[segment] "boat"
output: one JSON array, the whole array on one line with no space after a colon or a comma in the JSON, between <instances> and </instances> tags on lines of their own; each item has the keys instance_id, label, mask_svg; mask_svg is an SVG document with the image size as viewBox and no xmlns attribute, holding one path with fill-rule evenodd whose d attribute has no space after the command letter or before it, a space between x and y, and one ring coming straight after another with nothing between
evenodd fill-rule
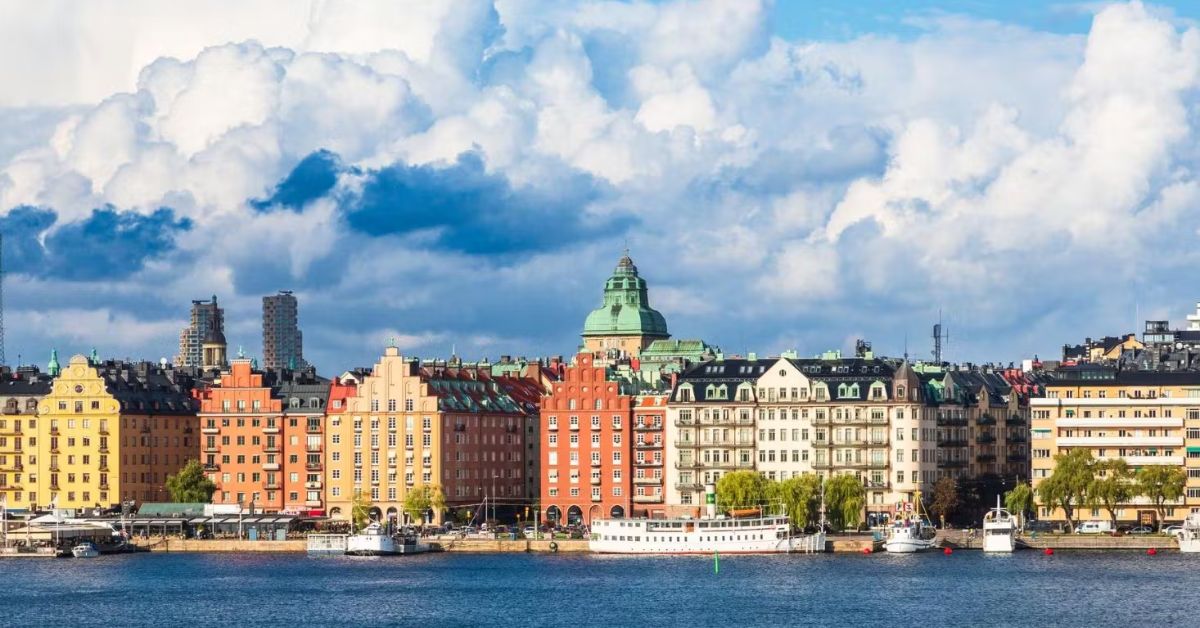
<instances>
[{"instance_id":1,"label":"boat","mask_svg":"<svg viewBox=\"0 0 1200 628\"><path fill-rule=\"evenodd\" d=\"M1193 553L1200 552L1200 513L1192 512L1186 518L1181 528L1177 533L1177 540L1180 553Z\"/></svg>"},{"instance_id":2,"label":"boat","mask_svg":"<svg viewBox=\"0 0 1200 628\"><path fill-rule=\"evenodd\" d=\"M983 521L983 552L1012 552L1015 546L1016 518L1008 511L1001 507L999 497L997 497L997 506L986 514Z\"/></svg>"},{"instance_id":3,"label":"boat","mask_svg":"<svg viewBox=\"0 0 1200 628\"><path fill-rule=\"evenodd\" d=\"M636 519L615 518L594 520L591 527L590 552L606 554L764 554L802 552L823 552L825 544L824 534L819 532L811 535L792 536L790 519L784 515L764 515L760 508L731 510L727 516L717 516L711 505L706 518Z\"/></svg>"},{"instance_id":4,"label":"boat","mask_svg":"<svg viewBox=\"0 0 1200 628\"><path fill-rule=\"evenodd\" d=\"M71 551L73 556L76 558L93 558L98 557L102 554L95 545L87 541L83 542L74 546Z\"/></svg>"},{"instance_id":5,"label":"boat","mask_svg":"<svg viewBox=\"0 0 1200 628\"><path fill-rule=\"evenodd\" d=\"M898 517L888 529L888 536L885 542L885 550L890 553L913 553L925 551L934 547L935 530L919 516Z\"/></svg>"},{"instance_id":6,"label":"boat","mask_svg":"<svg viewBox=\"0 0 1200 628\"><path fill-rule=\"evenodd\" d=\"M349 555L364 556L397 555L401 553L395 540L379 522L372 522L359 532L350 536L346 540L346 546L345 553Z\"/></svg>"}]
</instances>

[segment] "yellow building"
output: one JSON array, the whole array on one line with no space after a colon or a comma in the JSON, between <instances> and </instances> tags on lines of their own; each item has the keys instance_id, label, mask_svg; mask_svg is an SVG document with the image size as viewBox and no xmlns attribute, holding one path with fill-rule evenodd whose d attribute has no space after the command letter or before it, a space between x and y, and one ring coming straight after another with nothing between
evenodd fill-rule
<instances>
[{"instance_id":1,"label":"yellow building","mask_svg":"<svg viewBox=\"0 0 1200 628\"><path fill-rule=\"evenodd\" d=\"M37 422L38 402L49 392L51 380L49 376L39 372L36 368L22 367L14 371L6 367L0 367L0 439L0 497L8 509L27 509L25 488L28 438ZM56 361L52 358L52 368Z\"/></svg>"},{"instance_id":2,"label":"yellow building","mask_svg":"<svg viewBox=\"0 0 1200 628\"><path fill-rule=\"evenodd\" d=\"M196 405L191 396L191 381L174 370L146 363L103 362L77 355L63 368L40 403L38 417L27 421L25 502L28 507L86 508L115 506L122 501L169 501L165 485L167 476L180 470L187 460L198 456Z\"/></svg>"},{"instance_id":3,"label":"yellow building","mask_svg":"<svg viewBox=\"0 0 1200 628\"><path fill-rule=\"evenodd\" d=\"M1046 383L1046 397L1031 399L1032 429L1031 448L1033 484L1035 489L1054 471L1054 454L1087 447L1098 461L1122 457L1134 470L1155 464L1185 468L1188 477L1185 499L1167 508L1166 521L1181 521L1190 510L1200 509L1200 373L1184 372L1118 371L1097 366L1061 371ZM1145 497L1138 497L1117 511L1118 521L1149 523L1155 519L1153 508ZM1107 511L1086 506L1078 510L1075 520L1108 519ZM1066 520L1061 509L1049 507L1038 500L1038 514L1041 519Z\"/></svg>"}]
</instances>

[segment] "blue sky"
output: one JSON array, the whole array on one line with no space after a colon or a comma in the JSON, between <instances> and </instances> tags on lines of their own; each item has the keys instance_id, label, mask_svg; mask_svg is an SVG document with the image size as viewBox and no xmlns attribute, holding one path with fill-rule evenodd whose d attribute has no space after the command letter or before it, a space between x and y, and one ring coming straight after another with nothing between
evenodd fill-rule
<instances>
[{"instance_id":1,"label":"blue sky","mask_svg":"<svg viewBox=\"0 0 1200 628\"><path fill-rule=\"evenodd\" d=\"M1197 96L1200 91L1200 7L1191 3L863 2L449 0L443 3L259 0L190 4L149 1L29 3L0 0L0 228L5 237L7 354L43 363L51 350L154 359L172 356L191 300L217 294L227 309L229 342L257 355L262 295L292 289L300 299L307 357L327 373L372 362L390 336L410 355L569 355L621 251L628 245L675 337L701 338L730 352L813 354L868 338L882 354L926 356L938 313L951 330L950 359L1007 362L1054 355L1065 342L1137 330L1143 318L1168 318L1180 324L1193 305L1200 201Z\"/></svg>"}]
</instances>

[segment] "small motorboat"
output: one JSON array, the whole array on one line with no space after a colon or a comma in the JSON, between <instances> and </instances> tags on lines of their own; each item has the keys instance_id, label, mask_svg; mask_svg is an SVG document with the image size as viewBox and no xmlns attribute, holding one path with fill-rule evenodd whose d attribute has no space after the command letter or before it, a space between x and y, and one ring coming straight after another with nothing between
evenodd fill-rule
<instances>
[{"instance_id":1,"label":"small motorboat","mask_svg":"<svg viewBox=\"0 0 1200 628\"><path fill-rule=\"evenodd\" d=\"M77 545L72 548L72 555L76 558L94 558L100 556L101 552L93 543L85 541Z\"/></svg>"},{"instance_id":2,"label":"small motorboat","mask_svg":"<svg viewBox=\"0 0 1200 628\"><path fill-rule=\"evenodd\" d=\"M984 544L983 551L988 552L1013 552L1015 545L1016 521L1009 511L1001 507L999 497L997 497L997 506L985 515L983 523Z\"/></svg>"}]
</instances>

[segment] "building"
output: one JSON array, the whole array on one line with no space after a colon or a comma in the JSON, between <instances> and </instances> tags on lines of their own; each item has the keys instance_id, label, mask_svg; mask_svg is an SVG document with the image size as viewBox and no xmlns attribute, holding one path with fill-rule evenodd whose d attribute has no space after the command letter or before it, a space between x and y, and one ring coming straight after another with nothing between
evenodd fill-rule
<instances>
[{"instance_id":1,"label":"building","mask_svg":"<svg viewBox=\"0 0 1200 628\"><path fill-rule=\"evenodd\" d=\"M62 508L110 507L125 501L170 501L165 486L166 479L198 455L198 422L190 377L163 365L107 361L75 355L53 381L51 391L40 400L37 418L28 420L25 425L24 504L31 509L53 505Z\"/></svg>"},{"instance_id":2,"label":"building","mask_svg":"<svg viewBox=\"0 0 1200 628\"><path fill-rule=\"evenodd\" d=\"M29 440L35 433L39 403L51 390L51 378L34 367L22 367L14 370L6 366L0 368L0 454L0 492L8 510L28 508L29 504L26 482L28 478L29 461L27 455L36 443ZM56 363L56 358L52 356L52 364Z\"/></svg>"},{"instance_id":3,"label":"building","mask_svg":"<svg viewBox=\"0 0 1200 628\"><path fill-rule=\"evenodd\" d=\"M181 331L179 343L179 353L175 357L174 364L178 367L202 367L204 357L202 349L204 339L209 335L214 326L220 326L223 330L223 309L218 306L215 294L210 301L198 300L193 300L189 325Z\"/></svg>"},{"instance_id":4,"label":"building","mask_svg":"<svg viewBox=\"0 0 1200 628\"><path fill-rule=\"evenodd\" d=\"M633 401L633 495L632 515L636 517L663 518L667 516L666 498L667 494L665 486L666 478L665 468L666 452L665 436L666 432L668 392L638 394Z\"/></svg>"},{"instance_id":5,"label":"building","mask_svg":"<svg viewBox=\"0 0 1200 628\"><path fill-rule=\"evenodd\" d=\"M330 392L329 382L308 369L299 371L281 370L263 372L254 369L250 359L234 359L229 368L210 384L196 389L200 405L201 443L200 456L209 478L218 486L212 500L214 504L239 505L242 509L271 513L323 515L325 511L323 491L323 433L325 406Z\"/></svg>"},{"instance_id":6,"label":"building","mask_svg":"<svg viewBox=\"0 0 1200 628\"><path fill-rule=\"evenodd\" d=\"M307 366L303 354L303 342L298 323L298 301L291 291L281 291L276 295L263 297L263 367L268 370L277 369L299 369Z\"/></svg>"},{"instance_id":7,"label":"building","mask_svg":"<svg viewBox=\"0 0 1200 628\"><path fill-rule=\"evenodd\" d=\"M1185 469L1188 477L1185 499L1166 508L1167 521L1181 521L1190 510L1200 509L1200 372L1168 372L1122 371L1110 368L1089 366L1057 371L1052 378L1045 381L1045 397L1032 399L1032 462L1033 484L1036 489L1054 470L1054 455L1079 448L1089 448L1096 460L1123 459L1134 469L1152 465L1176 466ZM1146 497L1138 497L1117 509L1118 521L1152 523L1157 517ZM1061 509L1038 502L1038 518L1062 521L1066 518ZM1104 518L1108 514L1096 508L1083 507L1075 519Z\"/></svg>"},{"instance_id":8,"label":"building","mask_svg":"<svg viewBox=\"0 0 1200 628\"><path fill-rule=\"evenodd\" d=\"M330 415L325 437L329 512L332 517L349 518L354 495L360 494L372 503L371 514L378 518L402 519L407 491L416 486L441 486L449 510L480 520L482 503L497 507L497 516L506 518L530 505L536 496L528 493L525 437L536 424L542 388L536 381L513 376L493 376L490 367L442 361L424 363L402 357L396 347L389 347L369 374L357 384L354 395L346 397L344 412ZM440 523L445 513L433 512L432 519Z\"/></svg>"},{"instance_id":9,"label":"building","mask_svg":"<svg viewBox=\"0 0 1200 628\"><path fill-rule=\"evenodd\" d=\"M1062 360L1064 364L1093 363L1117 363L1128 357L1131 353L1135 354L1145 348L1144 344L1137 339L1137 334L1131 333L1116 337L1108 336L1098 339L1086 338L1084 343L1079 345L1063 345Z\"/></svg>"},{"instance_id":10,"label":"building","mask_svg":"<svg viewBox=\"0 0 1200 628\"><path fill-rule=\"evenodd\" d=\"M582 334L582 350L586 352L613 352L618 355L636 356L655 340L664 340L670 337L664 317L650 306L646 281L639 276L637 268L627 252L620 259L612 275L605 284L602 306L587 315Z\"/></svg>"}]
</instances>

